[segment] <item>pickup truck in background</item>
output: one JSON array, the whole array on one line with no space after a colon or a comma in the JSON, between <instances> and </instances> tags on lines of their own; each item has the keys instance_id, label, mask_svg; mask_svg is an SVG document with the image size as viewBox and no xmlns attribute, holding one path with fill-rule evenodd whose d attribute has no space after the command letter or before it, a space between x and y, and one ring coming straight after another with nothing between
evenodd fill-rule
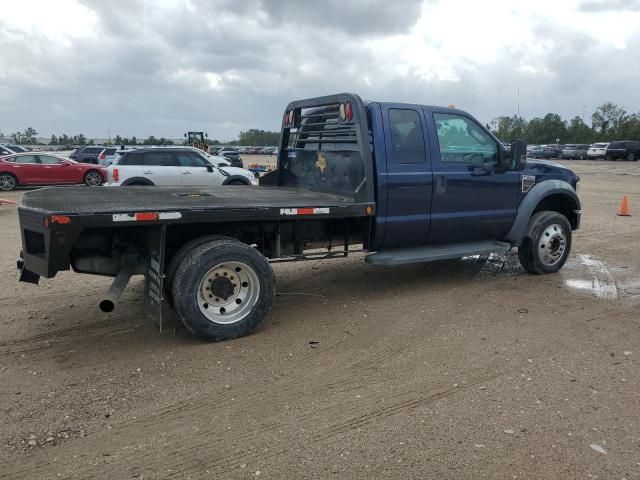
<instances>
[{"instance_id":1,"label":"pickup truck in background","mask_svg":"<svg viewBox=\"0 0 640 480\"><path fill-rule=\"evenodd\" d=\"M162 300L167 297L183 324L193 333L212 340L224 340L246 335L260 325L275 300L275 280L271 262L347 257L352 252L367 252L366 261L375 265L392 265L439 260L517 249L521 265L532 274L558 272L569 256L573 230L579 229L581 213L577 190L578 176L569 169L546 161L526 161L526 144L514 140L509 151L475 118L462 110L413 104L362 101L359 96L346 93L291 102L284 111L277 169L261 178L259 187L125 187L118 189L50 188L24 193L19 209L23 248L18 264L21 281L37 283L40 276L49 278L64 270L116 277L99 307L110 312L132 275L145 274L145 310L161 322Z\"/></svg>"}]
</instances>

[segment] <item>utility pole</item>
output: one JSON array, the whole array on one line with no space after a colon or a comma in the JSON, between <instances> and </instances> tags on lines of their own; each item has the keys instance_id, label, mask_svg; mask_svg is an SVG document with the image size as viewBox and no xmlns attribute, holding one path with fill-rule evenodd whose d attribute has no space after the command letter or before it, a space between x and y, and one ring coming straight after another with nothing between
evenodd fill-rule
<instances>
[{"instance_id":1,"label":"utility pole","mask_svg":"<svg viewBox=\"0 0 640 480\"><path fill-rule=\"evenodd\" d=\"M519 118L520 114L519 95L519 86L517 89L517 115Z\"/></svg>"},{"instance_id":2,"label":"utility pole","mask_svg":"<svg viewBox=\"0 0 640 480\"><path fill-rule=\"evenodd\" d=\"M110 146L111 142L111 138L110 129L108 129L108 143Z\"/></svg>"},{"instance_id":3,"label":"utility pole","mask_svg":"<svg viewBox=\"0 0 640 480\"><path fill-rule=\"evenodd\" d=\"M584 104L582 107L582 118L584 124L585 113L585 109L586 107Z\"/></svg>"}]
</instances>

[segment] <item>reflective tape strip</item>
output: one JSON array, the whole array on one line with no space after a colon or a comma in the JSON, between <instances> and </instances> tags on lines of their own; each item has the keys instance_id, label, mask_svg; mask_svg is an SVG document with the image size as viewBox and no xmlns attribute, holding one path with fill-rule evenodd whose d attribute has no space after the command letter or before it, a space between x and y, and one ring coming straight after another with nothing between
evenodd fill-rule
<instances>
[{"instance_id":1,"label":"reflective tape strip","mask_svg":"<svg viewBox=\"0 0 640 480\"><path fill-rule=\"evenodd\" d=\"M305 215L326 214L330 214L330 208L325 207L317 208L286 208L280 209L280 215Z\"/></svg>"},{"instance_id":2,"label":"reflective tape strip","mask_svg":"<svg viewBox=\"0 0 640 480\"><path fill-rule=\"evenodd\" d=\"M112 216L112 221L117 222L135 222L146 221L167 220L180 219L183 215L179 212L136 212L138 213L114 214Z\"/></svg>"}]
</instances>

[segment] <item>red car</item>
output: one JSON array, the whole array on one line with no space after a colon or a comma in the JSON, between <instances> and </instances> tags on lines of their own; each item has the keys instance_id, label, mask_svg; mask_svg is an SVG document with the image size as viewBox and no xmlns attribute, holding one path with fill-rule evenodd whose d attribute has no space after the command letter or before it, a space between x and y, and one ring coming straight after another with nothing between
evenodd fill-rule
<instances>
[{"instance_id":1,"label":"red car","mask_svg":"<svg viewBox=\"0 0 640 480\"><path fill-rule=\"evenodd\" d=\"M0 191L8 191L20 186L43 185L76 184L83 183L90 186L100 186L105 182L107 177L106 170L98 165L80 163L57 155L46 153L26 152L0 157Z\"/></svg>"}]
</instances>

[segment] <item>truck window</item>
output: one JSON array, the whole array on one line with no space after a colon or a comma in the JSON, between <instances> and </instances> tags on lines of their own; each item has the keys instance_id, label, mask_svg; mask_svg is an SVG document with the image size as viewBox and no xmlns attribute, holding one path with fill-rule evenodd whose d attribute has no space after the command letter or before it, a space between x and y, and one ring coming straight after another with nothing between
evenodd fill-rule
<instances>
[{"instance_id":1,"label":"truck window","mask_svg":"<svg viewBox=\"0 0 640 480\"><path fill-rule=\"evenodd\" d=\"M425 162L425 153L424 140L422 126L418 113L414 110L396 109L389 109L390 128L392 137L392 147L394 151L394 158L397 163L406 164L413 164Z\"/></svg>"},{"instance_id":2,"label":"truck window","mask_svg":"<svg viewBox=\"0 0 640 480\"><path fill-rule=\"evenodd\" d=\"M453 114L434 113L434 118L436 125L440 151L441 162L448 163L482 164L489 165L498 163L498 150L496 142L472 120L459 115Z\"/></svg>"}]
</instances>

